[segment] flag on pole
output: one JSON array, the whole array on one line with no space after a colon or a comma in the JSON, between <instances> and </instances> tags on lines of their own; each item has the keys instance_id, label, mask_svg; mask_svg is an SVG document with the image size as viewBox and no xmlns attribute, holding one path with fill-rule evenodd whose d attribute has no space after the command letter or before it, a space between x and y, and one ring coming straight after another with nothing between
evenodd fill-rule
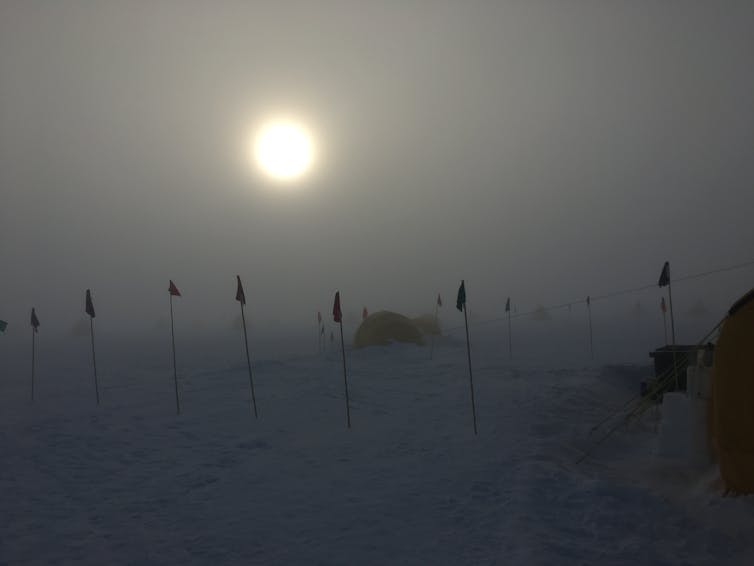
<instances>
[{"instance_id":1,"label":"flag on pole","mask_svg":"<svg viewBox=\"0 0 754 566\"><path fill-rule=\"evenodd\" d=\"M8 324L6 321L2 320L0 320L0 332L5 332L6 329Z\"/></svg>"},{"instance_id":2,"label":"flag on pole","mask_svg":"<svg viewBox=\"0 0 754 566\"><path fill-rule=\"evenodd\" d=\"M320 334L323 338L325 334L325 329L323 324L321 327L321 331Z\"/></svg>"},{"instance_id":3,"label":"flag on pole","mask_svg":"<svg viewBox=\"0 0 754 566\"><path fill-rule=\"evenodd\" d=\"M456 308L460 311L462 311L466 301L465 283L463 279L458 291Z\"/></svg>"},{"instance_id":4,"label":"flag on pole","mask_svg":"<svg viewBox=\"0 0 754 566\"><path fill-rule=\"evenodd\" d=\"M322 322L322 316L320 311L317 311L317 319L319 324L323 323Z\"/></svg>"},{"instance_id":5,"label":"flag on pole","mask_svg":"<svg viewBox=\"0 0 754 566\"><path fill-rule=\"evenodd\" d=\"M91 296L91 293L89 289L86 290L85 305L85 311L91 318L95 318L95 312Z\"/></svg>"},{"instance_id":6,"label":"flag on pole","mask_svg":"<svg viewBox=\"0 0 754 566\"><path fill-rule=\"evenodd\" d=\"M173 296L181 297L181 294L171 279L169 282L170 309L171 325L171 334L173 358L174 380L176 404L176 410L179 415L181 411L180 404L180 400L178 387L177 372L176 354L175 341L174 324L173 305L172 300Z\"/></svg>"},{"instance_id":7,"label":"flag on pole","mask_svg":"<svg viewBox=\"0 0 754 566\"><path fill-rule=\"evenodd\" d=\"M661 297L661 302L660 307L662 312L665 313L667 312L667 309L664 297Z\"/></svg>"},{"instance_id":8,"label":"flag on pole","mask_svg":"<svg viewBox=\"0 0 754 566\"><path fill-rule=\"evenodd\" d=\"M334 303L333 308L333 316L334 322L341 323L342 321L342 313L341 308L339 291L337 291L335 295Z\"/></svg>"},{"instance_id":9,"label":"flag on pole","mask_svg":"<svg viewBox=\"0 0 754 566\"><path fill-rule=\"evenodd\" d=\"M510 297L508 297L506 301L505 308L505 312L510 312Z\"/></svg>"},{"instance_id":10,"label":"flag on pole","mask_svg":"<svg viewBox=\"0 0 754 566\"><path fill-rule=\"evenodd\" d=\"M181 296L181 294L171 279L170 281L169 288L169 292L171 296Z\"/></svg>"},{"instance_id":11,"label":"flag on pole","mask_svg":"<svg viewBox=\"0 0 754 566\"><path fill-rule=\"evenodd\" d=\"M440 307L442 306L442 301L441 296L438 292L437 301L437 306Z\"/></svg>"},{"instance_id":12,"label":"flag on pole","mask_svg":"<svg viewBox=\"0 0 754 566\"><path fill-rule=\"evenodd\" d=\"M586 305L589 306L590 306L590 296L587 296L586 299Z\"/></svg>"},{"instance_id":13,"label":"flag on pole","mask_svg":"<svg viewBox=\"0 0 754 566\"><path fill-rule=\"evenodd\" d=\"M669 262L665 261L658 283L659 287L669 286L670 282Z\"/></svg>"},{"instance_id":14,"label":"flag on pole","mask_svg":"<svg viewBox=\"0 0 754 566\"><path fill-rule=\"evenodd\" d=\"M345 399L347 422L348 429L351 429L349 392L348 388L347 373L344 338L343 334L342 313L341 308L339 291L336 291L333 309L333 316L335 322L339 323L341 346L343 365L344 383ZM331 333L331 339L334 337ZM363 311L366 312L366 307Z\"/></svg>"},{"instance_id":15,"label":"flag on pole","mask_svg":"<svg viewBox=\"0 0 754 566\"><path fill-rule=\"evenodd\" d=\"M94 336L93 318L95 318L95 312L92 300L90 289L87 289L85 295L85 311L90 317L90 328L91 336L92 354L94 374L94 378L95 390L97 405L101 404L100 403L96 359Z\"/></svg>"},{"instance_id":16,"label":"flag on pole","mask_svg":"<svg viewBox=\"0 0 754 566\"><path fill-rule=\"evenodd\" d=\"M242 306L246 304L246 302L245 295L241 280L240 281L240 276L237 275L237 285L236 300L240 302Z\"/></svg>"},{"instance_id":17,"label":"flag on pole","mask_svg":"<svg viewBox=\"0 0 754 566\"><path fill-rule=\"evenodd\" d=\"M40 325L40 323L37 317L35 310L35 308L32 308L30 321L32 326L34 330L34 332L38 332L38 328Z\"/></svg>"},{"instance_id":18,"label":"flag on pole","mask_svg":"<svg viewBox=\"0 0 754 566\"><path fill-rule=\"evenodd\" d=\"M258 414L256 402L250 355L249 351L247 330L244 311L244 307L246 303L245 295L240 277L241 276L237 275L237 283L236 300L240 303L241 313L241 317L243 328L244 343L247 361L250 385L251 402L254 412L255 418L258 418Z\"/></svg>"},{"instance_id":19,"label":"flag on pole","mask_svg":"<svg viewBox=\"0 0 754 566\"><path fill-rule=\"evenodd\" d=\"M366 319L368 316L368 311L366 307L363 307L362 315L362 319Z\"/></svg>"},{"instance_id":20,"label":"flag on pole","mask_svg":"<svg viewBox=\"0 0 754 566\"><path fill-rule=\"evenodd\" d=\"M456 306L458 310L463 312L464 317L467 345L467 352L469 372L470 391L472 412L474 434L477 435L477 427L474 392L471 355L467 313L466 306L466 301L465 282L463 279L458 291L457 302Z\"/></svg>"}]
</instances>

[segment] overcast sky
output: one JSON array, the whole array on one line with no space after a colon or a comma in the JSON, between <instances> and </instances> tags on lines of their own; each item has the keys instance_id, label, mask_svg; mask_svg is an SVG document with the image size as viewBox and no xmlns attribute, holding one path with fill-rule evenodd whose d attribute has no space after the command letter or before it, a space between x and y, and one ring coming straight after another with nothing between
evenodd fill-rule
<instances>
[{"instance_id":1,"label":"overcast sky","mask_svg":"<svg viewBox=\"0 0 754 566\"><path fill-rule=\"evenodd\" d=\"M679 276L754 258L754 221L754 4L750 1L387 1L60 1L0 0L0 318L26 326L30 306L36 305L43 323L67 329L83 310L83 289L92 288L100 315L125 326L151 325L166 315L168 278L184 292L180 307L194 319L223 320L236 315L235 274L244 277L251 316L263 320L310 321L316 309L329 310L334 289L342 290L345 310L430 310L439 290L450 307L460 278L466 278L469 303L493 313L511 294L522 307L554 303L655 281L666 258ZM245 154L249 139L263 119L280 111L300 118L316 135L319 156L315 170L299 184L282 189L257 173ZM729 276L727 286L708 280L726 303L751 286L752 270Z\"/></svg>"}]
</instances>

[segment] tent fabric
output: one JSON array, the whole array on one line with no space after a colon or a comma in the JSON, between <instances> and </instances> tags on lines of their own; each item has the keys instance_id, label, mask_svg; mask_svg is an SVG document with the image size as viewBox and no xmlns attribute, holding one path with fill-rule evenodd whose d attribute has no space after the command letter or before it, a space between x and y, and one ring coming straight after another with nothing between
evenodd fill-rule
<instances>
[{"instance_id":1,"label":"tent fabric","mask_svg":"<svg viewBox=\"0 0 754 566\"><path fill-rule=\"evenodd\" d=\"M441 327L438 318L431 314L426 314L412 319L412 321L424 335L441 335Z\"/></svg>"},{"instance_id":2,"label":"tent fabric","mask_svg":"<svg viewBox=\"0 0 754 566\"><path fill-rule=\"evenodd\" d=\"M353 348L361 348L376 345L387 345L393 342L401 342L414 343L418 345L424 345L423 334L417 325L409 318L394 312L386 311L380 311L370 315L362 321L354 336L353 343Z\"/></svg>"},{"instance_id":3,"label":"tent fabric","mask_svg":"<svg viewBox=\"0 0 754 566\"><path fill-rule=\"evenodd\" d=\"M719 461L721 477L728 492L744 494L754 493L754 347L754 289L734 304L723 325L715 349L710 414L711 436L713 445Z\"/></svg>"}]
</instances>

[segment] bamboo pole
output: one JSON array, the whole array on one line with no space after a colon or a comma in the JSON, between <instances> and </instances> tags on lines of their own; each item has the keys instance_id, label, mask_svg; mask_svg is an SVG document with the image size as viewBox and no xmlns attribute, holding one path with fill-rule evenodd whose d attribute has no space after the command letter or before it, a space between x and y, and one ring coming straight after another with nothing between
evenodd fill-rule
<instances>
[{"instance_id":1,"label":"bamboo pole","mask_svg":"<svg viewBox=\"0 0 754 566\"><path fill-rule=\"evenodd\" d=\"M173 303L173 296L174 295L170 294L170 304L171 326L172 350L173 359L174 379L175 392L176 408L177 414L180 415L181 411L178 384L177 374L176 353L175 343L174 326Z\"/></svg>"}]
</instances>

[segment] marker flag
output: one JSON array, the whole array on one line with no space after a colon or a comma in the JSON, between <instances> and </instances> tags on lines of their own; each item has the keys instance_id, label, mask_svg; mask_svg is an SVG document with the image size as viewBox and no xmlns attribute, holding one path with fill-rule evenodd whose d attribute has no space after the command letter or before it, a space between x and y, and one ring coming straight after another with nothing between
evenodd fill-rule
<instances>
[{"instance_id":1,"label":"marker flag","mask_svg":"<svg viewBox=\"0 0 754 566\"><path fill-rule=\"evenodd\" d=\"M236 300L240 302L242 306L246 304L246 302L245 295L241 280L240 281L240 276L237 275L237 285Z\"/></svg>"},{"instance_id":2,"label":"marker flag","mask_svg":"<svg viewBox=\"0 0 754 566\"><path fill-rule=\"evenodd\" d=\"M338 323L342 323L342 314L340 302L339 290L335 295L334 303L333 308L333 317L334 321Z\"/></svg>"},{"instance_id":3,"label":"marker flag","mask_svg":"<svg viewBox=\"0 0 754 566\"><path fill-rule=\"evenodd\" d=\"M658 283L659 287L669 286L670 282L669 262L665 261Z\"/></svg>"},{"instance_id":4,"label":"marker flag","mask_svg":"<svg viewBox=\"0 0 754 566\"><path fill-rule=\"evenodd\" d=\"M85 305L85 311L91 318L95 318L95 312L91 296L91 293L89 289L86 290Z\"/></svg>"},{"instance_id":5,"label":"marker flag","mask_svg":"<svg viewBox=\"0 0 754 566\"><path fill-rule=\"evenodd\" d=\"M458 291L456 308L460 311L462 311L466 301L465 283L463 279Z\"/></svg>"},{"instance_id":6,"label":"marker flag","mask_svg":"<svg viewBox=\"0 0 754 566\"><path fill-rule=\"evenodd\" d=\"M181 294L175 285L172 280L170 280L169 289L169 294L172 296L181 296Z\"/></svg>"}]
</instances>

